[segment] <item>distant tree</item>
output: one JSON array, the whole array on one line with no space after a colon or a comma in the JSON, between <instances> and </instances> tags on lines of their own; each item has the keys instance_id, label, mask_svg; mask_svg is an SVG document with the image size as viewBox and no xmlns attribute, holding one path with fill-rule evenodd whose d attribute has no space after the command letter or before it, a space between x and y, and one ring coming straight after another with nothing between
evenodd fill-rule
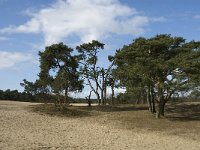
<instances>
[{"instance_id":1,"label":"distant tree","mask_svg":"<svg viewBox=\"0 0 200 150\"><path fill-rule=\"evenodd\" d=\"M33 100L34 99L36 101L45 101L49 99L54 99L49 90L49 88L48 88L44 85L42 84L41 80L37 80L34 82L30 82L25 79L24 79L22 83L19 84L23 87L24 87L24 93L22 93L23 98L24 97L27 97L28 95L29 99ZM24 94L25 93L27 94Z\"/></svg>"},{"instance_id":2,"label":"distant tree","mask_svg":"<svg viewBox=\"0 0 200 150\"><path fill-rule=\"evenodd\" d=\"M8 89L4 91L4 96L5 100L12 100L11 91L12 90Z\"/></svg>"},{"instance_id":3,"label":"distant tree","mask_svg":"<svg viewBox=\"0 0 200 150\"><path fill-rule=\"evenodd\" d=\"M119 86L119 83L117 79L115 74L115 70L113 69L111 69L109 73L108 71L107 85L108 86L111 88L111 102L112 106L114 103L115 89L116 88L120 87ZM114 62L112 59L111 61L114 63Z\"/></svg>"},{"instance_id":4,"label":"distant tree","mask_svg":"<svg viewBox=\"0 0 200 150\"><path fill-rule=\"evenodd\" d=\"M189 97L193 99L197 99L200 100L200 87L196 87L198 88L194 88L191 92L189 96Z\"/></svg>"},{"instance_id":5,"label":"distant tree","mask_svg":"<svg viewBox=\"0 0 200 150\"><path fill-rule=\"evenodd\" d=\"M19 84L23 87L24 87L24 92L28 93L29 94L35 95L37 92L37 88L35 83L27 81L25 78L22 83Z\"/></svg>"},{"instance_id":6,"label":"distant tree","mask_svg":"<svg viewBox=\"0 0 200 150\"><path fill-rule=\"evenodd\" d=\"M0 100L4 100L5 99L4 96L4 91L2 90L0 90Z\"/></svg>"},{"instance_id":7,"label":"distant tree","mask_svg":"<svg viewBox=\"0 0 200 150\"><path fill-rule=\"evenodd\" d=\"M26 101L31 100L27 98L25 99L21 99L21 97L22 93L17 90L12 90L8 89L4 91L2 90L0 90L0 100L7 100L22 101Z\"/></svg>"},{"instance_id":8,"label":"distant tree","mask_svg":"<svg viewBox=\"0 0 200 150\"><path fill-rule=\"evenodd\" d=\"M88 107L91 107L91 97L92 91L90 91L89 95L84 99L86 99L88 103Z\"/></svg>"}]
</instances>

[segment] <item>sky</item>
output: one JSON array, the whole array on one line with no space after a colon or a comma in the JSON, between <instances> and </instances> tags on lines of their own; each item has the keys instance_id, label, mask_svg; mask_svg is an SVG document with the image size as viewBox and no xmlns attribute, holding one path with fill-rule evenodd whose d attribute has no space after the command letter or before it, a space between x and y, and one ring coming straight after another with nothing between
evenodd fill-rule
<instances>
[{"instance_id":1,"label":"sky","mask_svg":"<svg viewBox=\"0 0 200 150\"><path fill-rule=\"evenodd\" d=\"M89 42L92 40L99 40L105 44L105 50L101 52L99 57L100 65L104 66L108 66L107 57L109 55L114 55L116 49L122 48L121 47L126 44L130 44L136 37L144 37L149 38L154 36L157 34L170 34L173 36L181 36L189 41L192 40L200 41L200 1L198 0L33 0L0 0L0 89L4 90L7 89L23 91L23 89L20 84L24 78L30 81L35 81L40 70L38 52L40 51L44 51L45 47L55 43L63 42L67 45L73 48L82 43ZM83 94L88 92L87 87Z\"/></svg>"}]
</instances>

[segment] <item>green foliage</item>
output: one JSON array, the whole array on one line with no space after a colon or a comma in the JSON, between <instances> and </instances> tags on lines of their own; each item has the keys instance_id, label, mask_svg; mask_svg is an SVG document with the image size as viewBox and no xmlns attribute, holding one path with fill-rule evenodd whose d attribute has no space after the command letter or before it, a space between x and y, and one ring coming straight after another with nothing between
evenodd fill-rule
<instances>
[{"instance_id":1,"label":"green foliage","mask_svg":"<svg viewBox=\"0 0 200 150\"><path fill-rule=\"evenodd\" d=\"M200 43L192 41L187 43L182 37L172 37L169 35L158 35L150 39L140 38L136 39L133 43L127 46L124 46L121 50L116 53L116 60L117 70L118 76L122 84L127 87L135 86L139 86L143 83L145 85L152 84L156 85L157 83L162 89L169 90L180 89L187 84L192 83L191 81L196 82L198 77L199 69L200 65L199 60L199 53L200 53L199 49Z\"/></svg>"},{"instance_id":2,"label":"green foliage","mask_svg":"<svg viewBox=\"0 0 200 150\"><path fill-rule=\"evenodd\" d=\"M51 101L51 100L55 99L55 96L49 94L41 93L36 94L32 95L31 93L24 92L20 92L16 90L12 90L8 89L4 91L2 90L0 90L0 100L8 100L21 101L36 102L46 102L47 100Z\"/></svg>"},{"instance_id":3,"label":"green foliage","mask_svg":"<svg viewBox=\"0 0 200 150\"><path fill-rule=\"evenodd\" d=\"M82 75L86 77L86 78L90 77L91 78L97 78L97 77L99 74L100 69L96 67L98 59L97 55L99 51L104 49L104 44L94 40L90 43L85 43L81 45L76 47L76 48L79 53L79 62L81 65L81 71Z\"/></svg>"},{"instance_id":4,"label":"green foliage","mask_svg":"<svg viewBox=\"0 0 200 150\"><path fill-rule=\"evenodd\" d=\"M190 41L192 42L187 42L181 37L172 37L169 35L158 35L154 37L149 39L142 38L138 38L134 40L132 44L125 46L115 54L115 62L117 67L115 71L117 76L120 81L121 85L126 87L128 92L135 88L140 89L141 87L141 92L150 86L153 87L154 93L157 98L157 102L164 108L165 104L175 92L184 91L190 90L192 86L199 86L200 60L200 42Z\"/></svg>"},{"instance_id":5,"label":"green foliage","mask_svg":"<svg viewBox=\"0 0 200 150\"><path fill-rule=\"evenodd\" d=\"M100 76L102 72L102 68L101 68L97 66L98 56L97 58L98 54L99 51L104 49L104 44L94 40L90 43L85 43L81 45L76 47L76 48L79 53L79 57L78 55L79 61L80 65L81 63L80 72L81 74L84 79L86 79L86 84L90 86L91 90L96 94L98 100L100 99L99 90L98 92L99 88L102 92L103 88L100 84L99 81ZM95 82L95 86L91 83L94 82Z\"/></svg>"},{"instance_id":6,"label":"green foliage","mask_svg":"<svg viewBox=\"0 0 200 150\"><path fill-rule=\"evenodd\" d=\"M54 93L59 94L65 92L65 96L67 97L68 96L68 92L81 91L83 87L82 83L83 81L79 79L79 74L77 70L78 67L77 56L72 56L73 49L61 43L57 44L54 44L48 47L46 47L44 52L39 52L40 60L40 66L41 70L39 74L39 79L44 87L49 87Z\"/></svg>"}]
</instances>

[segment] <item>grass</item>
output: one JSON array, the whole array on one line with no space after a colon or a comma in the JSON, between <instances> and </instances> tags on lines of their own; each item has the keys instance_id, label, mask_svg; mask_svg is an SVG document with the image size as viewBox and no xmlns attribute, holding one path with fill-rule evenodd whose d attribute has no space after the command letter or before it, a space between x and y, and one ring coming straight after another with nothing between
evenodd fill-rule
<instances>
[{"instance_id":1,"label":"grass","mask_svg":"<svg viewBox=\"0 0 200 150\"><path fill-rule=\"evenodd\" d=\"M194 140L200 139L200 103L185 102L183 103L171 103L166 106L166 114L165 118L157 119L156 120L155 115L148 112L147 106L143 105L128 105L106 106L82 107L68 107L64 109L60 110L56 109L53 104L46 104L48 105L43 104L34 106L32 106L32 110L39 113L46 114L53 116L72 118L84 118L91 119L96 122L109 126L115 127L116 128L129 130L134 131L142 131L161 132L165 134L177 135L179 136L192 138Z\"/></svg>"},{"instance_id":2,"label":"grass","mask_svg":"<svg viewBox=\"0 0 200 150\"><path fill-rule=\"evenodd\" d=\"M74 108L76 107L65 107L61 109L55 107L54 104L40 104L38 105L34 105L30 106L32 111L42 114L46 114L51 116L66 117L70 118L73 117L71 118L82 117L91 116L91 113L77 109Z\"/></svg>"}]
</instances>

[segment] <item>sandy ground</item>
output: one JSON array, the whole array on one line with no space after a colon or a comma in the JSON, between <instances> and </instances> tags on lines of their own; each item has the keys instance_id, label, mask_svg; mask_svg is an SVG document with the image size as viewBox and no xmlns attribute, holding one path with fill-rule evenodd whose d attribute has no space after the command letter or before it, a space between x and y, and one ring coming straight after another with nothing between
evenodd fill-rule
<instances>
[{"instance_id":1,"label":"sandy ground","mask_svg":"<svg viewBox=\"0 0 200 150\"><path fill-rule=\"evenodd\" d=\"M200 150L200 139L196 140L189 139L173 135L168 135L161 132L156 132L140 131L121 129L117 128L105 123L99 123L95 121L95 117L81 117L71 118L51 116L37 113L30 110L29 106L38 104L20 102L4 101L0 101L0 149L5 150L29 150L34 149L38 150L43 149L50 149L77 150L81 149L86 150L98 149L107 150L127 150L125 149L134 150Z\"/></svg>"}]
</instances>

